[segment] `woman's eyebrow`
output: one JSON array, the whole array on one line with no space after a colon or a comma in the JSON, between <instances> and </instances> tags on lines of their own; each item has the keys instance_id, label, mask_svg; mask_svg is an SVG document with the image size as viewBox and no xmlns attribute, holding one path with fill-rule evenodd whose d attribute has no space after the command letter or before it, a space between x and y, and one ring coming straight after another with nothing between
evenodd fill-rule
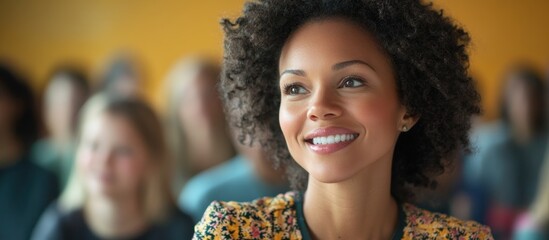
<instances>
[{"instance_id":1,"label":"woman's eyebrow","mask_svg":"<svg viewBox=\"0 0 549 240\"><path fill-rule=\"evenodd\" d=\"M365 65L370 68L374 71L375 71L375 68L374 68L369 64L361 60L348 60L350 61L346 61L338 63L332 66L332 70L335 71L340 70L351 65L353 65L358 64Z\"/></svg>"},{"instance_id":2,"label":"woman's eyebrow","mask_svg":"<svg viewBox=\"0 0 549 240\"><path fill-rule=\"evenodd\" d=\"M348 60L350 61L346 61L338 63L332 66L332 70L335 71L340 70L346 67L357 64L365 65L375 71L375 69L369 64L361 60ZM292 74L300 76L306 76L306 75L305 71L298 69L286 69L279 75L281 76L285 74Z\"/></svg>"},{"instance_id":3,"label":"woman's eyebrow","mask_svg":"<svg viewBox=\"0 0 549 240\"><path fill-rule=\"evenodd\" d=\"M288 70L284 70L280 75L281 76L288 73L288 74L292 74L300 76L306 76L306 74L303 70L295 69L286 69Z\"/></svg>"}]
</instances>

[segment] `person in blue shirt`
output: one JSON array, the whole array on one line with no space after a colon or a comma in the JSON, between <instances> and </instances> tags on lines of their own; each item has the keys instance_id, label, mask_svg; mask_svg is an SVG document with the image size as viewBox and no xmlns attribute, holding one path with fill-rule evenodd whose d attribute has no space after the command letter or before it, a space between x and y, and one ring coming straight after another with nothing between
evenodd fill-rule
<instances>
[{"instance_id":1,"label":"person in blue shirt","mask_svg":"<svg viewBox=\"0 0 549 240\"><path fill-rule=\"evenodd\" d=\"M289 186L284 176L282 169L274 169L272 163L260 146L255 145L250 147L236 142L235 144L240 154L236 156L227 162L209 170L205 171L190 179L181 192L179 199L179 203L180 207L191 215L196 223L202 218L204 212L210 203L215 200L220 201L250 201L263 196L275 196L280 193L283 193L289 190Z\"/></svg>"}]
</instances>

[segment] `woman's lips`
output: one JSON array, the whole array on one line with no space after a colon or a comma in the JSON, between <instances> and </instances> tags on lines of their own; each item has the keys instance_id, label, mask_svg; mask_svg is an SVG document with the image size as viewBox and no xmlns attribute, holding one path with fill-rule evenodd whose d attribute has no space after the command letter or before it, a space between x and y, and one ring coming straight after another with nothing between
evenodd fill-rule
<instances>
[{"instance_id":1,"label":"woman's lips","mask_svg":"<svg viewBox=\"0 0 549 240\"><path fill-rule=\"evenodd\" d=\"M347 146L353 142L360 134L345 128L339 128L331 127L329 128L320 128L313 131L306 136L305 141L308 147L314 152L320 154L329 154L337 151Z\"/></svg>"}]
</instances>

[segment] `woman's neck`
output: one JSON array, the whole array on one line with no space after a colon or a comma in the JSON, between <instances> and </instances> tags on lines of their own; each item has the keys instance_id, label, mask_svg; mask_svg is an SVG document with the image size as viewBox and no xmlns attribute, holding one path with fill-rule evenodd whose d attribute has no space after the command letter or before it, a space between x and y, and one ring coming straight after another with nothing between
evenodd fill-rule
<instances>
[{"instance_id":1,"label":"woman's neck","mask_svg":"<svg viewBox=\"0 0 549 240\"><path fill-rule=\"evenodd\" d=\"M84 208L84 216L92 231L101 238L113 239L133 237L144 231L149 224L145 216L137 199L114 200L113 199L99 198L90 199Z\"/></svg>"},{"instance_id":2,"label":"woman's neck","mask_svg":"<svg viewBox=\"0 0 549 240\"><path fill-rule=\"evenodd\" d=\"M304 214L312 236L316 239L390 239L397 225L398 213L397 205L390 192L391 182L391 163L390 159L386 161L377 161L351 179L338 183L320 183L310 176L307 190L304 197Z\"/></svg>"}]
</instances>

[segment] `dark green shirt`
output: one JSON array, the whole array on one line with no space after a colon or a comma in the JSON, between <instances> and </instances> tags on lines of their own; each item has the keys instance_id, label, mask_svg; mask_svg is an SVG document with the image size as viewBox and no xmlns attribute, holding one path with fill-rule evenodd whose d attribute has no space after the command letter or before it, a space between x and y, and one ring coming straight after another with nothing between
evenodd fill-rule
<instances>
[{"instance_id":1,"label":"dark green shirt","mask_svg":"<svg viewBox=\"0 0 549 240\"><path fill-rule=\"evenodd\" d=\"M302 197L301 198L302 194L300 194L300 196L296 198L297 218L297 222L302 234L303 240L310 240L312 239L310 235L308 227L304 216L303 205L303 201L301 201ZM398 220L397 227L391 239L394 240L402 239L403 235L403 230L406 226L405 218L406 218L405 214L402 208L401 204L398 204Z\"/></svg>"},{"instance_id":2,"label":"dark green shirt","mask_svg":"<svg viewBox=\"0 0 549 240\"><path fill-rule=\"evenodd\" d=\"M25 157L19 160L14 164L0 169L0 239L13 240L25 240L29 238L30 234L41 214L46 208L59 194L59 190L56 179L53 174L38 166Z\"/></svg>"}]
</instances>

